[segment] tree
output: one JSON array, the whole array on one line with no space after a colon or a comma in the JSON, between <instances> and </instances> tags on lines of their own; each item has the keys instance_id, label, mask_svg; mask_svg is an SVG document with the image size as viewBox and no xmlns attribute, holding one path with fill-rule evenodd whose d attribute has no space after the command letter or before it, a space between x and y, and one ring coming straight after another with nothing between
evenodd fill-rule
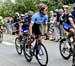
<instances>
[{"instance_id":1,"label":"tree","mask_svg":"<svg viewBox=\"0 0 75 66\"><path fill-rule=\"evenodd\" d=\"M29 10L36 11L36 2L33 0L16 0L16 2L15 6L16 4L15 11L22 13L24 13L28 11Z\"/></svg>"},{"instance_id":2,"label":"tree","mask_svg":"<svg viewBox=\"0 0 75 66\"><path fill-rule=\"evenodd\" d=\"M10 1L2 2L0 4L0 15L5 16L12 16L14 13L14 4L9 0Z\"/></svg>"}]
</instances>

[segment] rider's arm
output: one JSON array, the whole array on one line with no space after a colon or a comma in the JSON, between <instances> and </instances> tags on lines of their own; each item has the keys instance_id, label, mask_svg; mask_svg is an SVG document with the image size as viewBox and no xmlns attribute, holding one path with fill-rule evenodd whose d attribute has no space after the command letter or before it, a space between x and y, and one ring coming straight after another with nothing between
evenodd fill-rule
<instances>
[{"instance_id":1,"label":"rider's arm","mask_svg":"<svg viewBox=\"0 0 75 66\"><path fill-rule=\"evenodd\" d=\"M48 24L45 24L45 33L49 32L48 31Z\"/></svg>"},{"instance_id":2,"label":"rider's arm","mask_svg":"<svg viewBox=\"0 0 75 66\"><path fill-rule=\"evenodd\" d=\"M74 20L70 20L69 19L70 23L75 30L75 25L73 21Z\"/></svg>"},{"instance_id":3,"label":"rider's arm","mask_svg":"<svg viewBox=\"0 0 75 66\"><path fill-rule=\"evenodd\" d=\"M45 33L49 32L48 31L48 16L46 14L45 23Z\"/></svg>"},{"instance_id":4,"label":"rider's arm","mask_svg":"<svg viewBox=\"0 0 75 66\"><path fill-rule=\"evenodd\" d=\"M31 37L32 35L32 28L35 21L36 17L34 14L31 19L31 21L29 27L29 33Z\"/></svg>"},{"instance_id":5,"label":"rider's arm","mask_svg":"<svg viewBox=\"0 0 75 66\"><path fill-rule=\"evenodd\" d=\"M23 24L24 23L20 23L19 26L19 31L20 33L23 25Z\"/></svg>"},{"instance_id":6,"label":"rider's arm","mask_svg":"<svg viewBox=\"0 0 75 66\"><path fill-rule=\"evenodd\" d=\"M75 25L72 17L71 14L70 15L69 19L70 23L75 30Z\"/></svg>"},{"instance_id":7,"label":"rider's arm","mask_svg":"<svg viewBox=\"0 0 75 66\"><path fill-rule=\"evenodd\" d=\"M29 29L29 33L32 37L32 30L33 24L34 23L30 22Z\"/></svg>"}]
</instances>

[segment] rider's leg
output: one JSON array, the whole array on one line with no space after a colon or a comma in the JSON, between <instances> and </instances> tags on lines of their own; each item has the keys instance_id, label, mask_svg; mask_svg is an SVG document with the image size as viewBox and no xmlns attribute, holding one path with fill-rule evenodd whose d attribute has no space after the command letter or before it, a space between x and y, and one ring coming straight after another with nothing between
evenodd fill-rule
<instances>
[{"instance_id":1,"label":"rider's leg","mask_svg":"<svg viewBox=\"0 0 75 66\"><path fill-rule=\"evenodd\" d=\"M19 37L21 43L23 36L23 32L20 32Z\"/></svg>"},{"instance_id":2,"label":"rider's leg","mask_svg":"<svg viewBox=\"0 0 75 66\"><path fill-rule=\"evenodd\" d=\"M72 48L70 46L71 44L70 37L72 37L74 32L74 29L72 28L70 28L68 33L66 41L66 46L67 44L68 48Z\"/></svg>"},{"instance_id":3,"label":"rider's leg","mask_svg":"<svg viewBox=\"0 0 75 66\"><path fill-rule=\"evenodd\" d=\"M75 40L75 31L72 27L70 30L70 37L67 38L73 37L73 40Z\"/></svg>"},{"instance_id":4,"label":"rider's leg","mask_svg":"<svg viewBox=\"0 0 75 66\"><path fill-rule=\"evenodd\" d=\"M36 49L36 55L40 54L39 53L40 48L40 44L42 40L42 37L41 36L37 36L36 39L35 48L33 49Z\"/></svg>"},{"instance_id":5,"label":"rider's leg","mask_svg":"<svg viewBox=\"0 0 75 66\"><path fill-rule=\"evenodd\" d=\"M67 36L67 39L71 39L69 38L72 37L74 33L74 29L72 27L71 29L70 27L69 32Z\"/></svg>"}]
</instances>

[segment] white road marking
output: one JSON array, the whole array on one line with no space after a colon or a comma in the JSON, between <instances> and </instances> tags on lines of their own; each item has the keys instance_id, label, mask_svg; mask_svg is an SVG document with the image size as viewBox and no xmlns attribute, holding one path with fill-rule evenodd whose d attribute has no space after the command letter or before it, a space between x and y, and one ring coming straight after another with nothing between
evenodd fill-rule
<instances>
[{"instance_id":1,"label":"white road marking","mask_svg":"<svg viewBox=\"0 0 75 66\"><path fill-rule=\"evenodd\" d=\"M14 45L14 43L10 43L10 42L3 41L2 44L7 45Z\"/></svg>"}]
</instances>

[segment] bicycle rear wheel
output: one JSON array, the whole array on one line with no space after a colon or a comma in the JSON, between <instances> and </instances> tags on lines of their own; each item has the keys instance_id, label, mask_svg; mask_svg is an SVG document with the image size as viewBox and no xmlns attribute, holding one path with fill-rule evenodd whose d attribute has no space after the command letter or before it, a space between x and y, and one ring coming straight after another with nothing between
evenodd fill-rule
<instances>
[{"instance_id":1,"label":"bicycle rear wheel","mask_svg":"<svg viewBox=\"0 0 75 66\"><path fill-rule=\"evenodd\" d=\"M31 61L33 57L33 52L32 52L30 47L26 44L24 44L23 49L25 59L29 62L31 62ZM27 48L27 46L28 46L28 47Z\"/></svg>"},{"instance_id":2,"label":"bicycle rear wheel","mask_svg":"<svg viewBox=\"0 0 75 66\"><path fill-rule=\"evenodd\" d=\"M40 60L38 57L38 55L36 55L36 58L40 65L43 66L47 66L48 62L48 54L46 49L44 45L42 43L38 45L39 54L41 58Z\"/></svg>"},{"instance_id":3,"label":"bicycle rear wheel","mask_svg":"<svg viewBox=\"0 0 75 66\"><path fill-rule=\"evenodd\" d=\"M0 32L0 43L2 43L3 39L3 32Z\"/></svg>"},{"instance_id":4,"label":"bicycle rear wheel","mask_svg":"<svg viewBox=\"0 0 75 66\"><path fill-rule=\"evenodd\" d=\"M15 40L15 47L18 54L21 55L22 53L22 48L20 44L19 38L18 36Z\"/></svg>"}]
</instances>

